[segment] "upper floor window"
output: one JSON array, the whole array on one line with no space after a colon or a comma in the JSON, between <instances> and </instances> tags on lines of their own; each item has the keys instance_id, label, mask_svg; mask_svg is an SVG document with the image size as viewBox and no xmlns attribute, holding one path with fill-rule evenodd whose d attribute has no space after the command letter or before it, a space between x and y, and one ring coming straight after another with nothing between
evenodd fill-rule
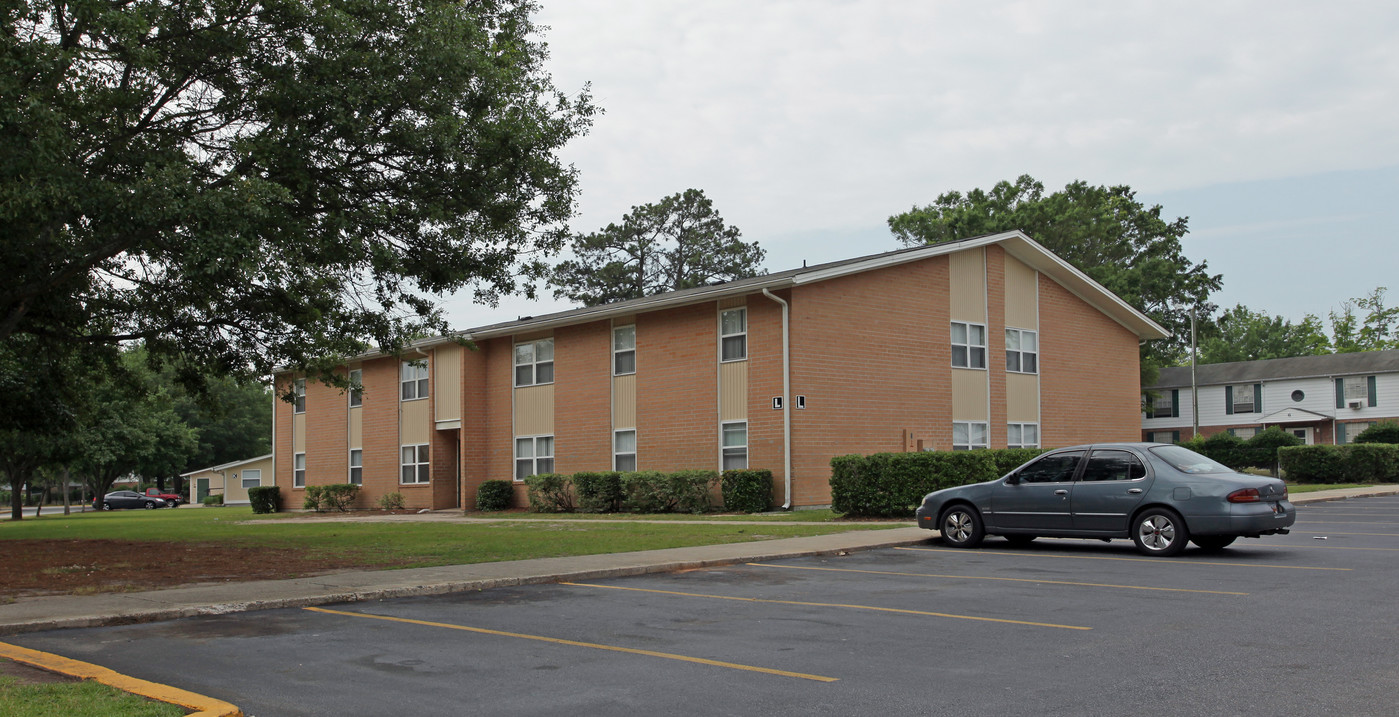
<instances>
[{"instance_id":1,"label":"upper floor window","mask_svg":"<svg viewBox=\"0 0 1399 717\"><path fill-rule=\"evenodd\" d=\"M635 326L621 326L613 329L613 353L614 375L623 375L634 374L636 370L635 347Z\"/></svg>"},{"instance_id":2,"label":"upper floor window","mask_svg":"<svg viewBox=\"0 0 1399 717\"><path fill-rule=\"evenodd\" d=\"M1009 423L1008 427L1007 448L1039 448L1039 442L1038 423Z\"/></svg>"},{"instance_id":3,"label":"upper floor window","mask_svg":"<svg viewBox=\"0 0 1399 717\"><path fill-rule=\"evenodd\" d=\"M986 357L986 326L979 324L953 321L951 325L952 367L983 369L987 368Z\"/></svg>"},{"instance_id":4,"label":"upper floor window","mask_svg":"<svg viewBox=\"0 0 1399 717\"><path fill-rule=\"evenodd\" d=\"M1226 414L1253 413L1262 411L1261 398L1261 384L1241 384L1239 385L1226 386Z\"/></svg>"},{"instance_id":5,"label":"upper floor window","mask_svg":"<svg viewBox=\"0 0 1399 717\"><path fill-rule=\"evenodd\" d=\"M1158 392L1147 408L1147 418L1160 418L1179 417L1179 389Z\"/></svg>"},{"instance_id":6,"label":"upper floor window","mask_svg":"<svg viewBox=\"0 0 1399 717\"><path fill-rule=\"evenodd\" d=\"M514 363L515 369L515 387L554 383L554 346L552 337L515 345Z\"/></svg>"},{"instance_id":7,"label":"upper floor window","mask_svg":"<svg viewBox=\"0 0 1399 717\"><path fill-rule=\"evenodd\" d=\"M351 385L349 392L349 407L357 407L362 406L363 401L362 380L363 372L359 369L349 371L348 378Z\"/></svg>"},{"instance_id":8,"label":"upper floor window","mask_svg":"<svg viewBox=\"0 0 1399 717\"><path fill-rule=\"evenodd\" d=\"M406 401L427 398L429 391L428 364L423 360L402 361L401 372L402 400Z\"/></svg>"},{"instance_id":9,"label":"upper floor window","mask_svg":"<svg viewBox=\"0 0 1399 717\"><path fill-rule=\"evenodd\" d=\"M746 359L746 308L722 310L720 318L721 338L721 361L736 361Z\"/></svg>"},{"instance_id":10,"label":"upper floor window","mask_svg":"<svg viewBox=\"0 0 1399 717\"><path fill-rule=\"evenodd\" d=\"M988 431L988 424L984 422L953 422L953 450L965 450L989 448Z\"/></svg>"},{"instance_id":11,"label":"upper floor window","mask_svg":"<svg viewBox=\"0 0 1399 717\"><path fill-rule=\"evenodd\" d=\"M294 413L305 413L306 409L306 380L302 378L294 381L293 385L294 403Z\"/></svg>"},{"instance_id":12,"label":"upper floor window","mask_svg":"<svg viewBox=\"0 0 1399 717\"><path fill-rule=\"evenodd\" d=\"M1375 376L1352 376L1336 379L1336 408L1357 407L1377 407L1377 380Z\"/></svg>"},{"instance_id":13,"label":"upper floor window","mask_svg":"<svg viewBox=\"0 0 1399 717\"><path fill-rule=\"evenodd\" d=\"M1007 328L1005 332L1006 340L1006 371L1013 372L1035 374L1038 367L1037 332L1027 330Z\"/></svg>"}]
</instances>

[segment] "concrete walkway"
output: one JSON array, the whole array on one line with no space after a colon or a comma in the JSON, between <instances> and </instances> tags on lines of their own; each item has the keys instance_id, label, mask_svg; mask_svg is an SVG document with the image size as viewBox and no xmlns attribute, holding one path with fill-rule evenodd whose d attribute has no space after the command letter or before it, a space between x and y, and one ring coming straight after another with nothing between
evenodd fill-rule
<instances>
[{"instance_id":1,"label":"concrete walkway","mask_svg":"<svg viewBox=\"0 0 1399 717\"><path fill-rule=\"evenodd\" d=\"M393 570L353 571L296 579L213 584L141 592L24 598L0 606L0 635L64 628L128 624L234 612L482 590L498 587L563 581L590 580L817 555L833 554L918 543L936 537L936 533L915 527L897 526L884 530L862 530L836 534L741 543L610 554ZM1294 504L1399 493L1399 485L1313 492L1292 497ZM425 513L422 519L441 520Z\"/></svg>"}]
</instances>

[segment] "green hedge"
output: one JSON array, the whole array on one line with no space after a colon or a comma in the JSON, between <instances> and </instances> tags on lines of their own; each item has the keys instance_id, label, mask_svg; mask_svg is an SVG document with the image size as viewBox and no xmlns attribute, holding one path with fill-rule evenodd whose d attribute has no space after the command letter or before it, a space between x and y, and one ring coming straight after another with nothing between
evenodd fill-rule
<instances>
[{"instance_id":1,"label":"green hedge","mask_svg":"<svg viewBox=\"0 0 1399 717\"><path fill-rule=\"evenodd\" d=\"M1303 440L1274 425L1246 440L1224 431L1207 437L1196 437L1181 443L1181 445L1236 470L1247 468L1259 468L1273 470L1278 464L1280 449L1304 444Z\"/></svg>"},{"instance_id":2,"label":"green hedge","mask_svg":"<svg viewBox=\"0 0 1399 717\"><path fill-rule=\"evenodd\" d=\"M1373 425L1358 434L1354 439L1354 443L1367 444L1379 443L1390 444L1399 444L1399 423L1392 421L1384 421Z\"/></svg>"},{"instance_id":3,"label":"green hedge","mask_svg":"<svg viewBox=\"0 0 1399 717\"><path fill-rule=\"evenodd\" d=\"M320 512L324 510L336 510L342 512L346 512L357 497L360 487L354 484L344 483L306 486L303 504L304 509Z\"/></svg>"},{"instance_id":4,"label":"green hedge","mask_svg":"<svg viewBox=\"0 0 1399 717\"><path fill-rule=\"evenodd\" d=\"M279 487L275 486L259 486L249 488L248 493L251 506L254 514L268 514L276 512L280 503Z\"/></svg>"},{"instance_id":5,"label":"green hedge","mask_svg":"<svg viewBox=\"0 0 1399 717\"><path fill-rule=\"evenodd\" d=\"M831 461L832 475L830 480L833 510L846 515L881 517L910 517L927 493L944 488L996 479L1004 474L999 469L995 454L999 451L977 450L973 451L941 452L884 453L865 456L851 455L834 457Z\"/></svg>"},{"instance_id":6,"label":"green hedge","mask_svg":"<svg viewBox=\"0 0 1399 717\"><path fill-rule=\"evenodd\" d=\"M573 474L570 479L577 494L577 508L580 512L591 513L611 513L620 511L623 499L620 472L614 471L605 472L581 472Z\"/></svg>"},{"instance_id":7,"label":"green hedge","mask_svg":"<svg viewBox=\"0 0 1399 717\"><path fill-rule=\"evenodd\" d=\"M511 480L487 480L480 485L477 492L477 509L481 511L501 511L509 508L513 498L513 485Z\"/></svg>"},{"instance_id":8,"label":"green hedge","mask_svg":"<svg viewBox=\"0 0 1399 717\"><path fill-rule=\"evenodd\" d=\"M1348 483L1399 482L1399 445L1379 443L1341 445L1340 446L1320 445L1285 447L1279 449L1279 465L1289 481L1297 483L1312 483L1325 484Z\"/></svg>"},{"instance_id":9,"label":"green hedge","mask_svg":"<svg viewBox=\"0 0 1399 717\"><path fill-rule=\"evenodd\" d=\"M733 512L758 513L766 511L771 507L773 483L771 471L764 470L728 470L723 472L721 480L721 492L724 508Z\"/></svg>"},{"instance_id":10,"label":"green hedge","mask_svg":"<svg viewBox=\"0 0 1399 717\"><path fill-rule=\"evenodd\" d=\"M574 512L575 506L573 487L568 476L554 473L532 475L524 479L528 492L529 505L532 512L553 513L565 513Z\"/></svg>"},{"instance_id":11,"label":"green hedge","mask_svg":"<svg viewBox=\"0 0 1399 717\"><path fill-rule=\"evenodd\" d=\"M222 507L224 504L224 498L223 494L207 495L202 501L202 504L206 507Z\"/></svg>"}]
</instances>

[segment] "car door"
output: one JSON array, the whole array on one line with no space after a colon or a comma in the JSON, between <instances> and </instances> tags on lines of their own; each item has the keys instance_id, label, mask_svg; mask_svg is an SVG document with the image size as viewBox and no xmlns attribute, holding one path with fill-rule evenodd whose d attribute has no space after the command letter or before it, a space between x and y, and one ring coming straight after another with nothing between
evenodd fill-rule
<instances>
[{"instance_id":1,"label":"car door","mask_svg":"<svg viewBox=\"0 0 1399 717\"><path fill-rule=\"evenodd\" d=\"M1093 449L1088 457L1071 493L1071 506L1074 530L1121 533L1126 531L1128 517L1144 497L1150 481L1147 468L1141 458L1126 449Z\"/></svg>"},{"instance_id":2,"label":"car door","mask_svg":"<svg viewBox=\"0 0 1399 717\"><path fill-rule=\"evenodd\" d=\"M1030 531L1060 531L1072 529L1072 519L1070 497L1074 476L1086 451L1076 450L1048 454L1027 465L996 485L992 499L992 522L993 527Z\"/></svg>"}]
</instances>

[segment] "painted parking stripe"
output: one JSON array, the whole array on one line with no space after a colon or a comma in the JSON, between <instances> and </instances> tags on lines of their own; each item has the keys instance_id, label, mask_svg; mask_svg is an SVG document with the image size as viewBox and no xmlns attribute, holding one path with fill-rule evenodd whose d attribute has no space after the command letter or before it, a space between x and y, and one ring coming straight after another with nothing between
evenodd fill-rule
<instances>
[{"instance_id":1,"label":"painted parking stripe","mask_svg":"<svg viewBox=\"0 0 1399 717\"><path fill-rule=\"evenodd\" d=\"M495 636L508 637L579 647L668 659L692 663L822 682L836 682L839 678L800 673L719 661L668 653L577 641L551 637L508 632L453 624L426 621L356 612L343 611L307 606L304 610L328 614L387 621L464 631Z\"/></svg>"},{"instance_id":2,"label":"painted parking stripe","mask_svg":"<svg viewBox=\"0 0 1399 717\"><path fill-rule=\"evenodd\" d=\"M787 569L852 573L949 579L999 581L1089 587L1113 588L1137 590L1213 594L1235 596L1246 596L1250 593L1239 592L1173 588L1135 585L1106 584L1027 578L1020 578L934 574L837 568L751 563L746 564L751 566Z\"/></svg>"},{"instance_id":3,"label":"painted parking stripe","mask_svg":"<svg viewBox=\"0 0 1399 717\"><path fill-rule=\"evenodd\" d=\"M1316 525L1399 525L1399 522L1393 521L1335 521L1313 520L1299 520L1293 526Z\"/></svg>"},{"instance_id":4,"label":"painted parking stripe","mask_svg":"<svg viewBox=\"0 0 1399 717\"><path fill-rule=\"evenodd\" d=\"M1313 544L1308 543L1306 544L1297 544L1283 545L1269 544L1249 546L1251 548L1276 549L1284 549L1297 548L1306 549L1339 550L1381 551L1390 552L1399 552L1399 548L1369 547ZM1328 533L1329 536L1334 533Z\"/></svg>"},{"instance_id":5,"label":"painted parking stripe","mask_svg":"<svg viewBox=\"0 0 1399 717\"><path fill-rule=\"evenodd\" d=\"M1369 536L1378 537L1399 537L1399 533L1392 534L1388 533L1377 533L1355 532L1325 531L1327 535Z\"/></svg>"},{"instance_id":6,"label":"painted parking stripe","mask_svg":"<svg viewBox=\"0 0 1399 717\"><path fill-rule=\"evenodd\" d=\"M896 550L958 554L966 556L1010 556L1092 560L1147 562L1163 565L1248 567L1264 568L1329 571L1351 571L1352 568L1279 565L1246 563L1182 561L1146 557L1136 558L1052 554L1046 553L1028 553L993 551L971 551L963 549L948 549L895 547Z\"/></svg>"},{"instance_id":7,"label":"painted parking stripe","mask_svg":"<svg viewBox=\"0 0 1399 717\"><path fill-rule=\"evenodd\" d=\"M781 600L692 593L596 584L563 582L562 585L642 592L669 595L759 603L817 607L830 607L916 615L989 622L1086 631L1093 628L1088 627L954 614L862 605Z\"/></svg>"}]
</instances>

